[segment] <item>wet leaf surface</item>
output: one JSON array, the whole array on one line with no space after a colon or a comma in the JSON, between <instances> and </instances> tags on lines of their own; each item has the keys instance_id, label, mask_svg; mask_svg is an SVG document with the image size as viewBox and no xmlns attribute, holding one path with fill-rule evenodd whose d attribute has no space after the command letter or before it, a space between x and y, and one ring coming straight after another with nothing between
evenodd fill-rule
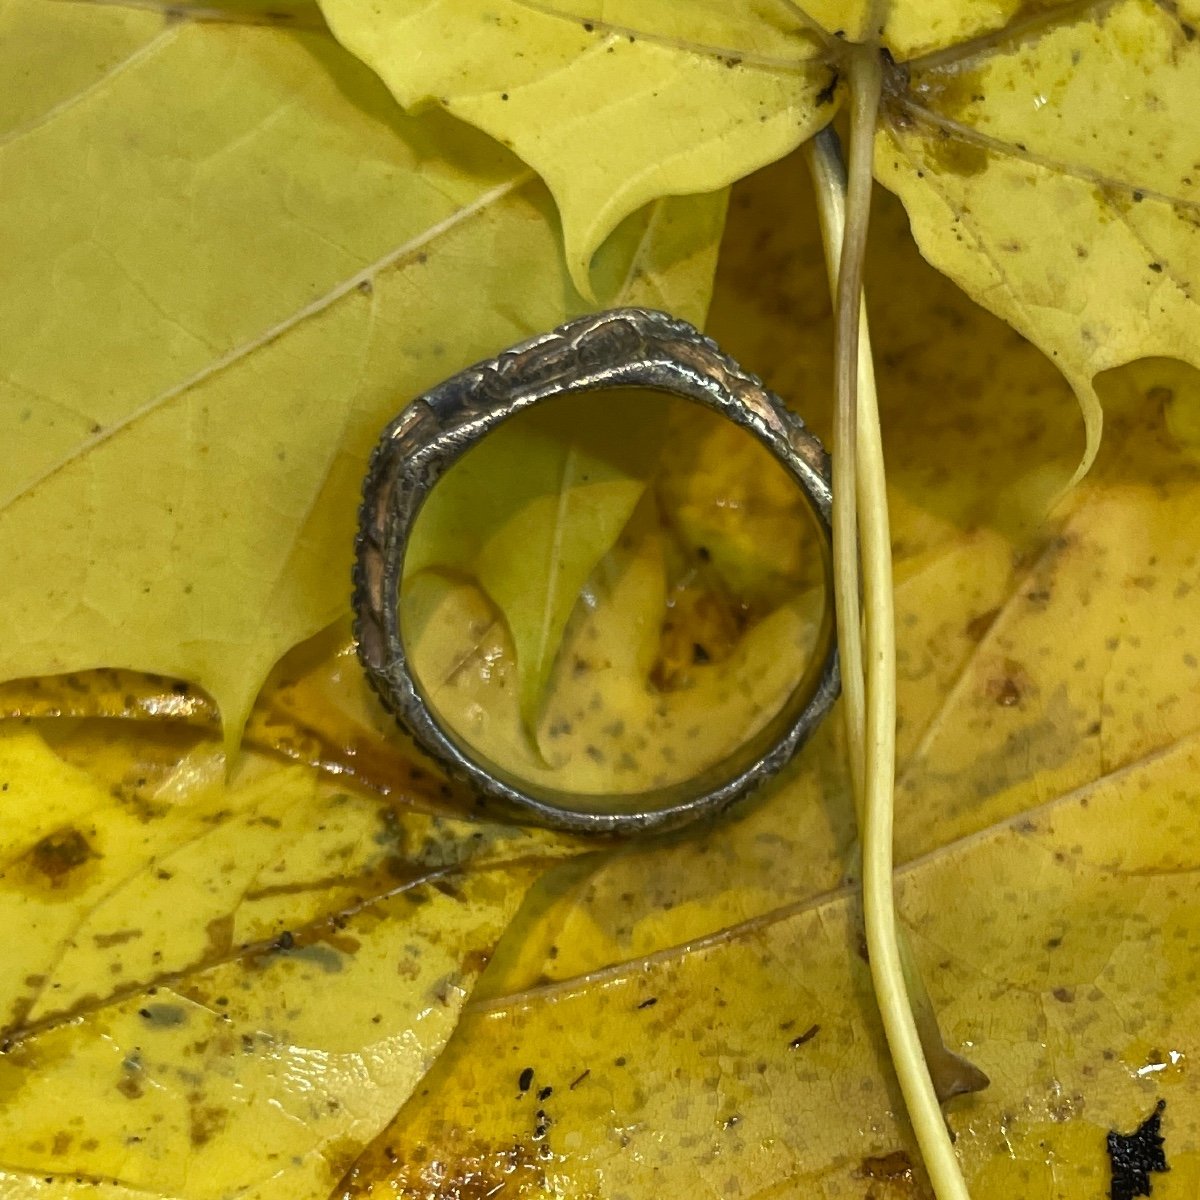
<instances>
[{"instance_id":1,"label":"wet leaf surface","mask_svg":"<svg viewBox=\"0 0 1200 1200\"><path fill-rule=\"evenodd\" d=\"M853 894L842 890L721 930L708 939L620 963L612 968L471 1005L449 1047L414 1099L351 1174L351 1195L455 1195L451 1182L475 1171L521 1195L652 1195L701 1185L726 1196L809 1194L862 1197L882 1160L918 1162L897 1111L862 958ZM1191 950L1200 934L1188 873L1195 870L1194 739L1152 760L938 851L901 871L900 900L948 1035L990 1074L991 1089L957 1104L951 1118L975 1197L1098 1196L1107 1186L1106 1132L1114 1123L1130 1125L1160 1093L1168 1098L1170 1174L1155 1179L1155 1196L1189 1197L1200 1181L1200 1111L1187 1048L1196 1013ZM528 1066L544 1098L517 1085ZM922 1195L916 1166L910 1179L898 1195ZM515 1147L521 1165L509 1172L503 1156Z\"/></svg>"},{"instance_id":2,"label":"wet leaf surface","mask_svg":"<svg viewBox=\"0 0 1200 1200\"><path fill-rule=\"evenodd\" d=\"M883 393L891 459L901 676L900 901L951 1047L967 1052L994 1080L987 1093L955 1102L950 1115L976 1196L1087 1195L1107 1188L1106 1131L1135 1125L1158 1093L1169 1097L1171 1174L1155 1178L1155 1194L1190 1196L1200 1171L1198 1093L1189 1065L1195 923L1188 881L1196 851L1193 788L1196 697L1194 545L1180 534L1200 483L1193 454L1164 428L1160 407L1190 404L1196 377L1180 365L1153 361L1104 381L1111 428L1095 470L1047 523L1044 508L1072 472L1081 439L1072 394L1038 353L939 281L902 241L902 213L882 202L877 218L877 280L907 276L924 302L875 286L875 333L890 382ZM831 724L772 793L709 832L574 862L547 875L507 933L455 1038L419 1093L347 1178L351 1193L418 1196L504 1182L515 1194L654 1195L704 1182L722 1195L923 1194L919 1159L898 1113L859 948L848 793ZM815 295L817 264L800 237L772 220L804 183L793 167L779 167L734 195L731 237L712 316L723 343L769 371L821 428L824 332L821 306L773 361L797 297ZM768 249L777 275L752 269ZM536 1087L516 1086L531 1065Z\"/></svg>"},{"instance_id":3,"label":"wet leaf surface","mask_svg":"<svg viewBox=\"0 0 1200 1200\"><path fill-rule=\"evenodd\" d=\"M164 1195L321 1195L409 1095L454 1028L459 1010L526 887L567 842L523 831L451 822L321 785L311 771L247 757L236 780L225 784L221 760L212 743L183 758L166 777L127 782L70 764L33 732L10 730L0 743L3 808L0 895L5 929L22 931L5 950L0 1115L4 1187L15 1196L48 1186L70 1192L72 1181Z\"/></svg>"},{"instance_id":4,"label":"wet leaf surface","mask_svg":"<svg viewBox=\"0 0 1200 1200\"><path fill-rule=\"evenodd\" d=\"M251 752L227 778L211 703L191 688L116 672L6 687L0 756L5 1049L0 1058L0 1195L212 1196L656 1195L918 1197L927 1189L895 1092L861 954L849 796L833 721L769 793L697 836L615 848L451 818L465 799L414 756L371 700L337 627L281 669L248 724L248 742L341 775L344 786ZM31 448L7 459L19 498L0 512L0 547L9 535L9 674L135 664L201 681L230 716L283 651L342 612L328 544L348 548L353 492L369 440L405 393L583 305L567 274L607 295L702 311L722 200L675 202L631 219L592 261L598 238L646 197L722 183L791 146L837 105L824 39L840 14L765 5L741 19L700 6L609 7L602 23L522 5L487 30L468 3L412 6L408 35L444 39L434 55L409 57L414 92L507 138L510 118L562 211L569 252L560 254L549 199L501 152L437 113L408 118L319 34L177 23L145 10L3 8L5 55L33 44L66 48L5 99L4 196L39 240L15 242L4 403L37 421ZM1111 1186L1110 1141L1167 1101L1154 1197L1193 1197L1200 1186L1200 1091L1195 1080L1197 803L1197 375L1159 359L1101 377L1108 434L1091 476L1046 518L1084 443L1071 394L1044 357L919 262L897 205L880 198L869 282L890 465L900 645L899 901L951 1047L970 1053L993 1083L950 1109L975 1198L1100 1196ZM1147 353L1186 355L1192 263L1187 195L1179 189L1194 74L1187 12L1129 2L1016 12L1011 6L894 7L884 37L909 74L893 77L876 167L908 204L924 253L1058 359L1085 402L1094 373ZM470 581L424 573L422 644L437 700L498 755L584 793L623 768L634 786L713 754L788 684L780 642L802 649L813 620L812 567L790 538L797 507L720 429L671 442L678 459L636 495L635 519L587 578L549 675L536 760L524 728L513 616ZM827 433L829 313L805 182L787 162L737 190L710 330ZM213 504L244 489L245 395L262 396L262 434L306 453L256 496L255 538ZM648 86L603 109L585 138L570 126L578 96L631 73ZM185 466L135 432L180 410ZM200 548L200 592L172 607L181 544ZM1043 209L1047 198L1073 212L1090 267ZM214 483L196 463L208 444L240 446ZM1150 1137L1119 1186L1148 1184L1158 1147ZM349 405L345 442L327 438L329 389ZM669 87L677 124L654 125L656 70ZM728 101L716 156L702 134L715 99ZM266 511L292 514L282 543L265 537ZM493 51L537 32L526 63ZM190 223L223 236L172 241ZM154 563L133 572L123 537ZM605 141L619 117L637 136Z\"/></svg>"}]
</instances>

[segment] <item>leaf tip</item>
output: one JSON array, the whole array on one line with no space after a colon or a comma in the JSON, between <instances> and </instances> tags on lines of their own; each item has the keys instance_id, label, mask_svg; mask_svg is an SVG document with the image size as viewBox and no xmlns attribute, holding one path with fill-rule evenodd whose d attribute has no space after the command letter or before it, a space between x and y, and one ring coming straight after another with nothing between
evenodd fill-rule
<instances>
[{"instance_id":1,"label":"leaf tip","mask_svg":"<svg viewBox=\"0 0 1200 1200\"><path fill-rule=\"evenodd\" d=\"M1073 474L1049 505L1051 509L1056 508L1090 472L1098 454L1103 432L1103 409L1091 379L1068 378L1080 406L1084 422L1085 444L1083 455Z\"/></svg>"}]
</instances>

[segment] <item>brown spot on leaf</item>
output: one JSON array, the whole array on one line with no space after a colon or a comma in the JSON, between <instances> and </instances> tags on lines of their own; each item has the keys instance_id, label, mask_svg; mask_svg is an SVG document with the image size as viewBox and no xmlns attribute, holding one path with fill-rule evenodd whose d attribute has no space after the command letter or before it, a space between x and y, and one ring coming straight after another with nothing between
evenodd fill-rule
<instances>
[{"instance_id":1,"label":"brown spot on leaf","mask_svg":"<svg viewBox=\"0 0 1200 1200\"><path fill-rule=\"evenodd\" d=\"M362 1144L354 1139L344 1137L335 1139L322 1148L320 1152L326 1163L326 1172L331 1182L338 1182L351 1170L363 1149Z\"/></svg>"},{"instance_id":2,"label":"brown spot on leaf","mask_svg":"<svg viewBox=\"0 0 1200 1200\"><path fill-rule=\"evenodd\" d=\"M694 683L693 668L725 660L732 654L751 619L749 608L732 597L714 570L692 569L686 571L676 580L668 597L660 638L659 651L651 672L651 681L659 691L669 692L685 689Z\"/></svg>"},{"instance_id":3,"label":"brown spot on leaf","mask_svg":"<svg viewBox=\"0 0 1200 1200\"><path fill-rule=\"evenodd\" d=\"M994 623L1000 611L999 607L994 607L978 615L970 620L966 627L966 633L972 640L978 642L984 637Z\"/></svg>"},{"instance_id":4,"label":"brown spot on leaf","mask_svg":"<svg viewBox=\"0 0 1200 1200\"><path fill-rule=\"evenodd\" d=\"M1033 689L1032 682L1021 663L1012 659L1005 659L988 679L986 687L987 694L998 706L1009 707L1018 705Z\"/></svg>"},{"instance_id":5,"label":"brown spot on leaf","mask_svg":"<svg viewBox=\"0 0 1200 1200\"><path fill-rule=\"evenodd\" d=\"M30 871L55 887L61 887L70 875L92 858L99 857L83 833L72 827L65 827L43 837L28 853L25 860Z\"/></svg>"},{"instance_id":6,"label":"brown spot on leaf","mask_svg":"<svg viewBox=\"0 0 1200 1200\"><path fill-rule=\"evenodd\" d=\"M990 160L990 154L984 147L950 134L946 130L940 129L925 138L924 146L927 158L941 170L962 177L968 177L980 174L986 170Z\"/></svg>"},{"instance_id":7,"label":"brown spot on leaf","mask_svg":"<svg viewBox=\"0 0 1200 1200\"><path fill-rule=\"evenodd\" d=\"M913 1174L912 1163L906 1151L896 1150L886 1154L862 1158L860 1167L862 1175L866 1178L891 1181L911 1179Z\"/></svg>"},{"instance_id":8,"label":"brown spot on leaf","mask_svg":"<svg viewBox=\"0 0 1200 1200\"><path fill-rule=\"evenodd\" d=\"M25 887L37 892L54 894L56 898L65 899L67 895L77 894L87 886L94 871L88 869L88 864L101 857L83 831L68 825L45 836L13 863L11 877Z\"/></svg>"},{"instance_id":9,"label":"brown spot on leaf","mask_svg":"<svg viewBox=\"0 0 1200 1200\"><path fill-rule=\"evenodd\" d=\"M464 976L482 972L488 964L491 958L491 949L477 948L467 952L463 959L462 969Z\"/></svg>"},{"instance_id":10,"label":"brown spot on leaf","mask_svg":"<svg viewBox=\"0 0 1200 1200\"><path fill-rule=\"evenodd\" d=\"M492 1197L542 1194L550 1190L546 1166L555 1157L543 1146L538 1153L519 1143L499 1149L472 1148L462 1155L454 1152L431 1158L416 1152L406 1154L404 1150L381 1140L368 1147L342 1178L333 1194L339 1200L353 1200L382 1192L394 1196L420 1196L430 1200L488 1200Z\"/></svg>"},{"instance_id":11,"label":"brown spot on leaf","mask_svg":"<svg viewBox=\"0 0 1200 1200\"><path fill-rule=\"evenodd\" d=\"M208 959L218 959L227 955L232 947L234 919L231 913L211 920L206 924L207 945L204 957Z\"/></svg>"},{"instance_id":12,"label":"brown spot on leaf","mask_svg":"<svg viewBox=\"0 0 1200 1200\"><path fill-rule=\"evenodd\" d=\"M223 1128L229 1111L220 1106L200 1104L193 1102L189 1112L189 1135L192 1146L199 1147L204 1145Z\"/></svg>"},{"instance_id":13,"label":"brown spot on leaf","mask_svg":"<svg viewBox=\"0 0 1200 1200\"><path fill-rule=\"evenodd\" d=\"M108 934L93 934L93 940L96 947L100 949L104 949L123 944L143 936L143 931L134 929L118 930Z\"/></svg>"}]
</instances>

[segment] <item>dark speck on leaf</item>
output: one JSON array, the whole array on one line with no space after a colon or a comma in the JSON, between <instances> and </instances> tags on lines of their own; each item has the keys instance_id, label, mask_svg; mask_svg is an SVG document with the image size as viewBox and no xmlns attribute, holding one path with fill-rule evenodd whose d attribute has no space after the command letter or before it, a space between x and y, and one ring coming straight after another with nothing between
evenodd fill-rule
<instances>
[{"instance_id":1,"label":"dark speck on leaf","mask_svg":"<svg viewBox=\"0 0 1200 1200\"><path fill-rule=\"evenodd\" d=\"M1138 1197L1151 1195L1152 1189L1150 1174L1168 1171L1161 1128L1161 1118L1166 1105L1160 1098L1153 1112L1133 1133L1128 1135L1113 1131L1107 1135L1107 1149L1112 1171L1112 1182L1109 1194L1112 1200L1133 1200Z\"/></svg>"},{"instance_id":2,"label":"dark speck on leaf","mask_svg":"<svg viewBox=\"0 0 1200 1200\"><path fill-rule=\"evenodd\" d=\"M1011 707L1020 703L1021 697L1021 691L1015 680L1010 677L990 681L989 691L994 702L1003 707Z\"/></svg>"},{"instance_id":3,"label":"dark speck on leaf","mask_svg":"<svg viewBox=\"0 0 1200 1200\"><path fill-rule=\"evenodd\" d=\"M831 77L829 81L818 93L816 97L816 105L820 107L825 105L831 103L835 94L839 80L839 75L835 72Z\"/></svg>"},{"instance_id":4,"label":"dark speck on leaf","mask_svg":"<svg viewBox=\"0 0 1200 1200\"><path fill-rule=\"evenodd\" d=\"M534 1067L526 1067L521 1072L518 1079L518 1086L521 1093L527 1092L532 1084L534 1076Z\"/></svg>"},{"instance_id":5,"label":"dark speck on leaf","mask_svg":"<svg viewBox=\"0 0 1200 1200\"><path fill-rule=\"evenodd\" d=\"M820 1024L813 1024L801 1034L793 1039L788 1043L790 1049L796 1049L803 1045L815 1037L820 1031Z\"/></svg>"},{"instance_id":6,"label":"dark speck on leaf","mask_svg":"<svg viewBox=\"0 0 1200 1200\"><path fill-rule=\"evenodd\" d=\"M141 1018L154 1026L161 1028L175 1027L184 1024L187 1019L187 1013L182 1006L174 1004L155 1003L139 1009L138 1014Z\"/></svg>"}]
</instances>

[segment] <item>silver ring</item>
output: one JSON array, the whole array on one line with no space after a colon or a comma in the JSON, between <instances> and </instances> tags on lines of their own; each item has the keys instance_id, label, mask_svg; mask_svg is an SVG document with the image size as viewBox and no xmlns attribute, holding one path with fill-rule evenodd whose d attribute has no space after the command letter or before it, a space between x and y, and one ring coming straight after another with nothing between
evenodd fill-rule
<instances>
[{"instance_id":1,"label":"silver ring","mask_svg":"<svg viewBox=\"0 0 1200 1200\"><path fill-rule=\"evenodd\" d=\"M722 811L780 770L807 740L834 702L840 688L832 603L826 603L816 655L784 705L767 725L733 754L684 783L642 793L578 796L530 784L477 753L436 716L412 674L400 628L399 595L408 540L420 509L445 471L490 431L519 412L551 397L602 389L643 388L678 395L713 410L759 439L787 469L804 493L818 529L827 588L831 587L831 492L829 459L820 443L785 405L691 325L659 312L629 307L585 316L466 369L417 398L387 427L374 451L365 480L353 577L357 652L374 690L405 731L454 777L468 784L486 812L575 833L662 832Z\"/></svg>"}]
</instances>

